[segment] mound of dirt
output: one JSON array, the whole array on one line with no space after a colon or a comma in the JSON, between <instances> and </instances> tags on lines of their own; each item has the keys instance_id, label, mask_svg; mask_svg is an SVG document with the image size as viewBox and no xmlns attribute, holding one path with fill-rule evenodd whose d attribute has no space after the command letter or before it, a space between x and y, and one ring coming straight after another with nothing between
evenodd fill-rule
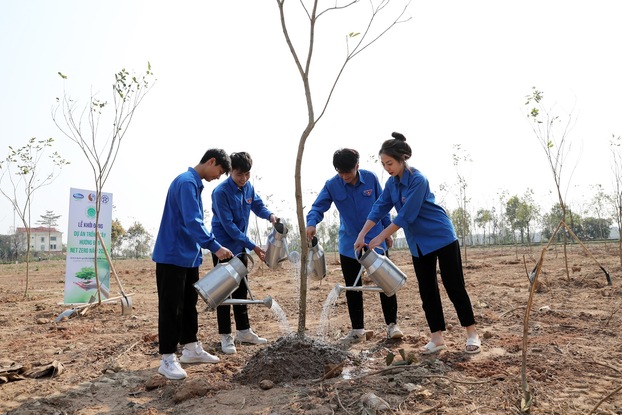
<instances>
[{"instance_id":1,"label":"mound of dirt","mask_svg":"<svg viewBox=\"0 0 622 415\"><path fill-rule=\"evenodd\" d=\"M295 335L288 335L280 338L270 346L262 349L249 359L249 363L234 377L234 381L244 385L255 385L266 378L277 384L290 383L297 380L309 380L323 377L325 370L325 366L338 364L346 360L352 360L351 354L344 350L337 347L312 338Z\"/></svg>"}]
</instances>

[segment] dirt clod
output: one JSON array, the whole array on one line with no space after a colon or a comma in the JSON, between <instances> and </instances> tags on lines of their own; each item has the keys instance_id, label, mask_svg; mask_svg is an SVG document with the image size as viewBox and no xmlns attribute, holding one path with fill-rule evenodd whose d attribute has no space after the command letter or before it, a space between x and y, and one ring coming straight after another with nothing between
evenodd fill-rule
<instances>
[{"instance_id":1,"label":"dirt clod","mask_svg":"<svg viewBox=\"0 0 622 415\"><path fill-rule=\"evenodd\" d=\"M267 390L271 389L276 385L271 380L265 379L261 381L260 380L259 387L263 390Z\"/></svg>"}]
</instances>

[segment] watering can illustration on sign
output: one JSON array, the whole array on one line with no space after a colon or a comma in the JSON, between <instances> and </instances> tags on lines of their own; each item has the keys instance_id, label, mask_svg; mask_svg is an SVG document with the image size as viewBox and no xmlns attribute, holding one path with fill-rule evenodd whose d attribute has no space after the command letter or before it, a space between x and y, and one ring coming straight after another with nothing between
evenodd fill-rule
<instances>
[{"instance_id":1,"label":"watering can illustration on sign","mask_svg":"<svg viewBox=\"0 0 622 415\"><path fill-rule=\"evenodd\" d=\"M284 223L277 221L274 225L274 227L271 233L268 237L265 255L265 263L272 269L276 269L280 263L288 259L289 255L287 247L286 234L287 236L288 228Z\"/></svg>"},{"instance_id":2,"label":"watering can illustration on sign","mask_svg":"<svg viewBox=\"0 0 622 415\"><path fill-rule=\"evenodd\" d=\"M317 237L313 236L310 246L307 264L307 273L309 277L313 280L319 281L323 279L326 275L326 265L324 252L321 246L318 241Z\"/></svg>"},{"instance_id":3,"label":"watering can illustration on sign","mask_svg":"<svg viewBox=\"0 0 622 415\"><path fill-rule=\"evenodd\" d=\"M262 300L255 300L248 289L251 296L251 300L239 299L232 299L228 298L239 286L243 279L248 287L248 283L245 276L254 268L254 262L251 256L245 253L252 264L250 271L243 263L238 254L227 262L220 262L193 286L211 309L216 309L219 305L232 304L264 304L267 308L272 308L272 298L269 296Z\"/></svg>"}]
</instances>

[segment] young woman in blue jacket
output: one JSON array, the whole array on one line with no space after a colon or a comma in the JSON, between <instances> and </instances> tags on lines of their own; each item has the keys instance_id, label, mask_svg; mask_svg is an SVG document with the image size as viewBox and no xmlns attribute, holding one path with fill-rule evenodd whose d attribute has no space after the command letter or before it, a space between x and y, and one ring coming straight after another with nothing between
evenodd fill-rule
<instances>
[{"instance_id":1,"label":"young woman in blue jacket","mask_svg":"<svg viewBox=\"0 0 622 415\"><path fill-rule=\"evenodd\" d=\"M391 176L387 181L383 192L374 205L354 244L355 250L359 251L366 245L370 250L381 245L384 240L399 229L403 228L412 258L425 316L431 333L430 340L420 351L424 354L431 354L447 348L443 336L446 327L436 273L436 263L439 266L443 285L456 311L461 325L465 327L467 336L465 352L471 354L481 352L481 343L476 330L474 315L470 299L465 287L459 243L451 221L444 209L436 203L427 179L420 171L408 165L407 160L412 156L412 150L401 133L392 133L393 139L386 140L382 145L379 154L383 168ZM393 207L398 212L391 224L366 244L365 236Z\"/></svg>"}]
</instances>

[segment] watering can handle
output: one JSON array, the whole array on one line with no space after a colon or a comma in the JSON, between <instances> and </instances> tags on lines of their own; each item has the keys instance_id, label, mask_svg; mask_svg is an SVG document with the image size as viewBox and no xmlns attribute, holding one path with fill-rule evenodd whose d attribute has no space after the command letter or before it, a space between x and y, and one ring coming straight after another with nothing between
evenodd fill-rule
<instances>
[{"instance_id":1,"label":"watering can handle","mask_svg":"<svg viewBox=\"0 0 622 415\"><path fill-rule=\"evenodd\" d=\"M364 247L359 251L356 251L355 249L355 257L360 263L360 259L362 256L364 251L368 250L368 248ZM386 257L386 250L379 246L373 249L378 249L382 250L382 254L380 255L385 255Z\"/></svg>"},{"instance_id":2,"label":"watering can handle","mask_svg":"<svg viewBox=\"0 0 622 415\"><path fill-rule=\"evenodd\" d=\"M252 265L250 269L246 272L249 273L254 269L255 264L253 259L252 256L247 253L243 252L238 254L234 255L237 257L238 257L241 255L246 255L250 260ZM217 260L216 265L217 265L222 262L217 258Z\"/></svg>"},{"instance_id":3,"label":"watering can handle","mask_svg":"<svg viewBox=\"0 0 622 415\"><path fill-rule=\"evenodd\" d=\"M314 246L318 244L319 244L319 240L318 240L317 236L314 235L311 239L312 240L307 240L307 244L308 248L312 248ZM316 241L315 245L313 243L314 239Z\"/></svg>"},{"instance_id":4,"label":"watering can handle","mask_svg":"<svg viewBox=\"0 0 622 415\"><path fill-rule=\"evenodd\" d=\"M254 268L255 264L253 259L252 256L245 252L243 252L238 254L237 254L234 256L239 257L240 255L244 255L250 260L251 264L251 268L247 270L247 274L251 272Z\"/></svg>"}]
</instances>

